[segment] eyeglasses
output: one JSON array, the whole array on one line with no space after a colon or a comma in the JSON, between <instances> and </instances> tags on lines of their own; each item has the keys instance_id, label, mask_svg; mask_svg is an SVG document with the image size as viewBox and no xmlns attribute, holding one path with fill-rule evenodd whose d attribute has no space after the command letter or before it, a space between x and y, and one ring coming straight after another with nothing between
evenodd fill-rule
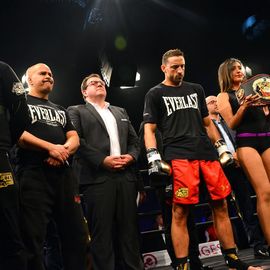
<instances>
[{"instance_id":1,"label":"eyeglasses","mask_svg":"<svg viewBox=\"0 0 270 270\"><path fill-rule=\"evenodd\" d=\"M86 89L88 86L98 86L99 82L102 86L105 86L105 82L104 82L100 80L94 80L92 81L88 81L90 82L86 85Z\"/></svg>"}]
</instances>

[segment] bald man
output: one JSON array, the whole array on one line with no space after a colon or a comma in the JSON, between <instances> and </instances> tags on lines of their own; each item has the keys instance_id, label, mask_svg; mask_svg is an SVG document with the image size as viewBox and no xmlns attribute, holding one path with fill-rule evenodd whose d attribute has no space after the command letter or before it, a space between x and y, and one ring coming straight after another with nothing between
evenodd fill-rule
<instances>
[{"instance_id":1,"label":"bald man","mask_svg":"<svg viewBox=\"0 0 270 270\"><path fill-rule=\"evenodd\" d=\"M27 251L28 259L28 270L44 270L43 261L43 246L45 238L47 225L51 219L55 220L60 235L63 258L64 269L69 270L79 269L83 270L86 269L86 251L88 235L84 223L80 202L80 198L77 192L77 182L74 177L68 161L69 157L76 151L79 145L79 138L65 109L60 106L49 101L49 95L53 89L54 81L51 69L42 62L28 68L26 74L29 91L27 99L28 107L32 121L20 138L19 143L19 176L20 192L22 207L22 233Z\"/></svg>"}]
</instances>

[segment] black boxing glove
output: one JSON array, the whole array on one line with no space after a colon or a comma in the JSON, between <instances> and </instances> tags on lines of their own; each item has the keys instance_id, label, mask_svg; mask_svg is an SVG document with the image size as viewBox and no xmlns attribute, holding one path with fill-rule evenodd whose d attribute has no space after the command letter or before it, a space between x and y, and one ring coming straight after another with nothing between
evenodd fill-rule
<instances>
[{"instance_id":1,"label":"black boxing glove","mask_svg":"<svg viewBox=\"0 0 270 270\"><path fill-rule=\"evenodd\" d=\"M147 149L148 168L148 174L151 176L170 176L172 172L171 166L169 164L162 160L160 155L156 148L149 148L151 149Z\"/></svg>"},{"instance_id":2,"label":"black boxing glove","mask_svg":"<svg viewBox=\"0 0 270 270\"><path fill-rule=\"evenodd\" d=\"M222 167L225 167L229 165L234 163L234 159L231 152L229 151L225 142L222 138L215 142L215 147L218 152L219 158L219 162L221 163Z\"/></svg>"}]
</instances>

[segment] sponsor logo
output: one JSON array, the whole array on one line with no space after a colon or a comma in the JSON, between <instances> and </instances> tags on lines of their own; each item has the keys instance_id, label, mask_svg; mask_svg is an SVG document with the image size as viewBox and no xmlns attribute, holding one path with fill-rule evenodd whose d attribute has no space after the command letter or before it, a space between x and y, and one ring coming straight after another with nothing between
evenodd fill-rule
<instances>
[{"instance_id":1,"label":"sponsor logo","mask_svg":"<svg viewBox=\"0 0 270 270\"><path fill-rule=\"evenodd\" d=\"M175 196L178 198L187 198L189 194L189 192L188 188L180 188L175 192Z\"/></svg>"},{"instance_id":2,"label":"sponsor logo","mask_svg":"<svg viewBox=\"0 0 270 270\"><path fill-rule=\"evenodd\" d=\"M219 241L213 241L209 242L201 243L199 245L200 258L202 259L203 258L211 257L215 256L222 255L221 250L220 244Z\"/></svg>"},{"instance_id":3,"label":"sponsor logo","mask_svg":"<svg viewBox=\"0 0 270 270\"><path fill-rule=\"evenodd\" d=\"M6 172L8 173L0 173L0 188L2 188L6 187L10 185L14 185L14 180L11 172Z\"/></svg>"},{"instance_id":4,"label":"sponsor logo","mask_svg":"<svg viewBox=\"0 0 270 270\"><path fill-rule=\"evenodd\" d=\"M60 126L65 127L67 121L65 112L62 110L57 110L51 107L42 105L28 105L28 106L32 120L32 124L38 121L38 122L45 123L48 125L55 126Z\"/></svg>"},{"instance_id":5,"label":"sponsor logo","mask_svg":"<svg viewBox=\"0 0 270 270\"><path fill-rule=\"evenodd\" d=\"M189 109L189 108L198 109L198 100L197 93L195 93L190 95L178 97L162 97L167 110L167 116L171 115L174 112L178 110Z\"/></svg>"},{"instance_id":6,"label":"sponsor logo","mask_svg":"<svg viewBox=\"0 0 270 270\"><path fill-rule=\"evenodd\" d=\"M21 95L25 94L25 90L22 83L20 82L15 82L13 83L12 92L15 93L17 95Z\"/></svg>"},{"instance_id":7,"label":"sponsor logo","mask_svg":"<svg viewBox=\"0 0 270 270\"><path fill-rule=\"evenodd\" d=\"M149 254L145 254L143 255L144 265L145 269L148 269L156 267L158 262L156 257L152 254L147 253Z\"/></svg>"}]
</instances>

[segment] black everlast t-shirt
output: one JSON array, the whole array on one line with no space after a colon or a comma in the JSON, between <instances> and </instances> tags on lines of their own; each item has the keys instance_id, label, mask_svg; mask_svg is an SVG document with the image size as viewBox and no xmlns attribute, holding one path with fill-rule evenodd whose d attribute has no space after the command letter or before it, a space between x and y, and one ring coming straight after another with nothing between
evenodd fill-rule
<instances>
[{"instance_id":1,"label":"black everlast t-shirt","mask_svg":"<svg viewBox=\"0 0 270 270\"><path fill-rule=\"evenodd\" d=\"M216 160L217 158L217 154L209 138L203 125L203 118L209 115L206 104L204 91L201 85L187 82L183 82L180 87L173 87L160 84L149 90L145 97L144 114L144 123L156 123L158 128L162 134L164 151L164 157L166 160L179 159Z\"/></svg>"},{"instance_id":2,"label":"black everlast t-shirt","mask_svg":"<svg viewBox=\"0 0 270 270\"><path fill-rule=\"evenodd\" d=\"M31 123L26 130L32 134L39 138L50 142L54 144L64 144L66 141L66 132L70 131L75 129L65 109L58 105L51 102L51 101L35 97L28 95L27 98L28 107L31 119ZM48 156L48 152L30 150L26 149L20 149L19 154L20 159L20 163L27 164L42 164Z\"/></svg>"}]
</instances>

